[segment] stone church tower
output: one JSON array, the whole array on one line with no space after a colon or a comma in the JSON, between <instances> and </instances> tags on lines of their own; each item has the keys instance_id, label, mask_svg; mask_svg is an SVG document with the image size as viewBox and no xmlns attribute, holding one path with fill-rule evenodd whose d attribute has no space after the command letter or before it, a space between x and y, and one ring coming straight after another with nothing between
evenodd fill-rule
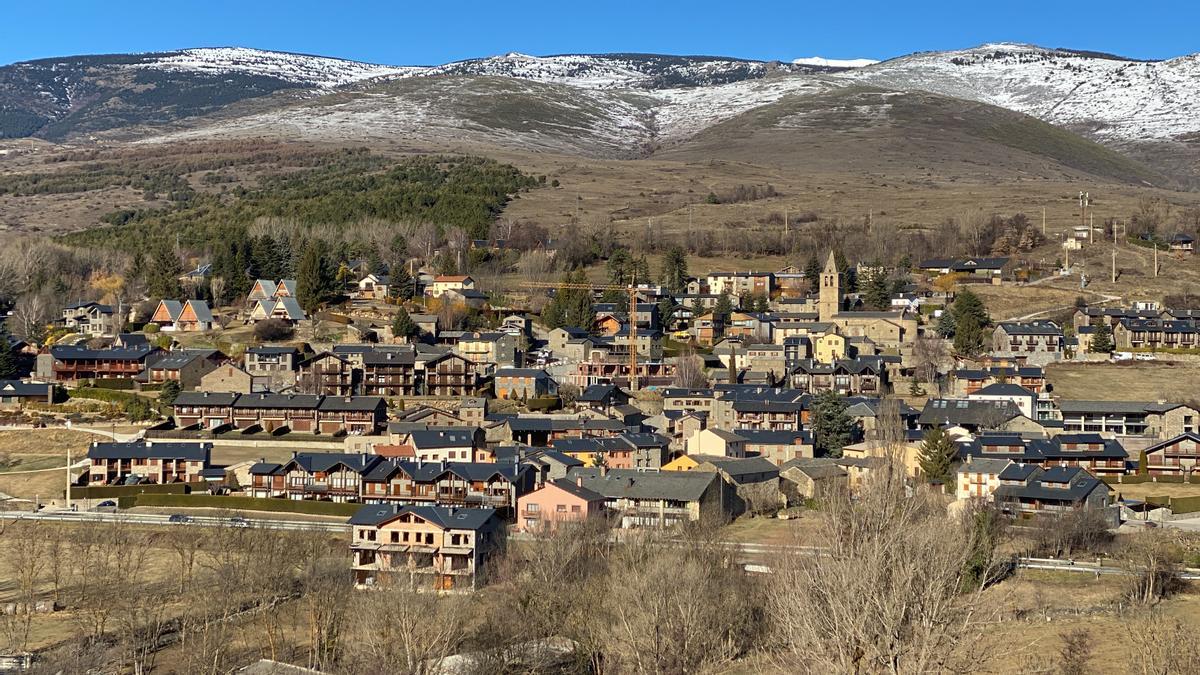
<instances>
[{"instance_id":1,"label":"stone church tower","mask_svg":"<svg viewBox=\"0 0 1200 675\"><path fill-rule=\"evenodd\" d=\"M840 279L833 251L831 250L826 264L820 279L818 305L819 322L827 322L840 312L841 306Z\"/></svg>"}]
</instances>

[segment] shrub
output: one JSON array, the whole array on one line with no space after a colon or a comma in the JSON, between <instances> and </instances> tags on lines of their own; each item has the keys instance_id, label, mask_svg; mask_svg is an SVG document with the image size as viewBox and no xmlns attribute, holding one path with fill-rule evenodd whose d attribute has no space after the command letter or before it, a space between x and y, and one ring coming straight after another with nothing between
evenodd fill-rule
<instances>
[{"instance_id":1,"label":"shrub","mask_svg":"<svg viewBox=\"0 0 1200 675\"><path fill-rule=\"evenodd\" d=\"M267 319L257 323L254 328L254 334L256 338L262 341L276 341L290 338L293 334L293 329L288 323L280 319Z\"/></svg>"},{"instance_id":2,"label":"shrub","mask_svg":"<svg viewBox=\"0 0 1200 675\"><path fill-rule=\"evenodd\" d=\"M187 508L217 508L234 510L269 511L336 516L351 516L362 506L357 504L232 496L187 494L147 494L138 494L130 505Z\"/></svg>"}]
</instances>

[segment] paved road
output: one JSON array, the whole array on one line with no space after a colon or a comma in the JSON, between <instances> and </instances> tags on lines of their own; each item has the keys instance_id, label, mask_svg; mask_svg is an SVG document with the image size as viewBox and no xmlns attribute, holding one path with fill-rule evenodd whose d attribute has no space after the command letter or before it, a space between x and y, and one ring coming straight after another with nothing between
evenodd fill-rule
<instances>
[{"instance_id":1,"label":"paved road","mask_svg":"<svg viewBox=\"0 0 1200 675\"><path fill-rule=\"evenodd\" d=\"M224 517L189 515L187 521L175 523L170 522L171 515L57 511L41 511L39 512L0 512L0 517L13 520L30 519L65 522L123 523L145 525L155 525L217 527L252 527L262 529L343 532L349 532L349 527L346 523L305 521L278 520L249 517L233 519Z\"/></svg>"},{"instance_id":2,"label":"paved road","mask_svg":"<svg viewBox=\"0 0 1200 675\"><path fill-rule=\"evenodd\" d=\"M54 511L44 512L0 512L0 518L15 520L30 519L64 522L128 523L141 525L211 527L251 527L260 529L348 533L350 529L345 523L277 520L265 518L247 517L240 520L211 516L189 516L189 521L171 524L169 515ZM732 542L720 542L737 550L741 557L740 561L749 573L772 574L771 560L783 554L796 553L807 555L821 555L825 549L819 547L779 544ZM1021 557L1017 559L1017 568L1098 575L1128 575L1127 569L1097 560L1085 560ZM1200 580L1200 569L1184 568L1180 576L1186 580ZM530 538L515 533L512 538L518 540ZM672 545L671 540L664 540L663 545Z\"/></svg>"}]
</instances>

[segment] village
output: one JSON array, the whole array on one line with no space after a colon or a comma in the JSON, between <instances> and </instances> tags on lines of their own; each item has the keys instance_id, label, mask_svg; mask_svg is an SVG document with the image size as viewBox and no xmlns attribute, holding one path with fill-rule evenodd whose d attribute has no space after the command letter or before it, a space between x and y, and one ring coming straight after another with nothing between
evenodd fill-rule
<instances>
[{"instance_id":1,"label":"village","mask_svg":"<svg viewBox=\"0 0 1200 675\"><path fill-rule=\"evenodd\" d=\"M576 305L553 322L515 307L491 307L488 292L467 275L405 274L404 289L362 260L345 261L345 302L311 317L299 306L295 280L257 280L241 307L210 308L205 300L162 300L145 316L93 300L63 306L54 344L31 345L9 338L14 354L32 366L27 376L0 386L9 419L58 423L73 401L108 392L113 400L153 403L145 428L128 440L93 443L61 496L30 508L85 510L118 497L122 508L151 500L183 508L207 494L251 510L274 510L270 500L363 505L351 518L354 578L364 586L408 564L409 534L434 528L439 543L424 554L431 589L474 587L495 533L528 531L601 516L619 527L668 527L683 522L783 513L831 490L858 490L878 467L898 461L908 481L935 483L950 499L992 501L1011 518L1031 519L1075 509L1095 510L1110 524L1185 517L1200 508L1200 495L1159 503L1120 498L1124 484L1189 482L1200 448L1200 413L1189 400L1074 401L1056 395L1044 372L1048 365L1197 350L1198 310L1155 306L1077 306L1068 326L1045 320L991 322L971 289L1013 283L1005 257L922 261L910 270L844 269L831 251L819 271L719 272L623 286L573 282L525 284L526 298ZM202 265L180 281L196 283L209 272ZM479 320L465 330L455 317L470 314ZM236 330L247 342L222 350ZM335 329L348 341L318 341Z\"/></svg>"}]
</instances>

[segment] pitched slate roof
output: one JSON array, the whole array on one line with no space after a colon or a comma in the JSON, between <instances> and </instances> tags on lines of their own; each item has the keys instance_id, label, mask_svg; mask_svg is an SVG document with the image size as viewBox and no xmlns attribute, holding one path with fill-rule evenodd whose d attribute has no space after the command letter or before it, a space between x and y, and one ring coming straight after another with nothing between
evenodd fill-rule
<instances>
[{"instance_id":1,"label":"pitched slate roof","mask_svg":"<svg viewBox=\"0 0 1200 675\"><path fill-rule=\"evenodd\" d=\"M174 401L173 405L178 406L231 406L241 394L229 392L216 392L187 391L180 392Z\"/></svg>"},{"instance_id":2,"label":"pitched slate roof","mask_svg":"<svg viewBox=\"0 0 1200 675\"><path fill-rule=\"evenodd\" d=\"M1111 490L1104 483L1080 467L1056 467L1051 469L1036 468L1024 478L1024 485L999 485L994 494L998 500L1017 499L1066 502L1074 503L1084 499L1096 489ZM999 476L1004 480L1019 480L1005 475L1006 471ZM1067 485L1067 487L1049 487L1048 484Z\"/></svg>"},{"instance_id":3,"label":"pitched slate roof","mask_svg":"<svg viewBox=\"0 0 1200 675\"><path fill-rule=\"evenodd\" d=\"M1016 384L998 382L985 386L969 396L1020 396L1036 398L1037 394L1031 390Z\"/></svg>"},{"instance_id":4,"label":"pitched slate roof","mask_svg":"<svg viewBox=\"0 0 1200 675\"><path fill-rule=\"evenodd\" d=\"M478 531L495 524L495 510L491 508L454 508L435 506L404 506L392 504L364 505L346 522L352 525L379 526L402 515L410 513L443 529L466 530Z\"/></svg>"},{"instance_id":5,"label":"pitched slate roof","mask_svg":"<svg viewBox=\"0 0 1200 675\"><path fill-rule=\"evenodd\" d=\"M233 403L234 408L292 409L316 409L320 403L322 397L318 395L286 394L253 393L240 395Z\"/></svg>"},{"instance_id":6,"label":"pitched slate roof","mask_svg":"<svg viewBox=\"0 0 1200 675\"><path fill-rule=\"evenodd\" d=\"M212 447L210 443L191 443L177 442L149 444L144 441L94 443L89 447L87 455L89 459L176 459L194 461L204 461L208 459Z\"/></svg>"},{"instance_id":7,"label":"pitched slate roof","mask_svg":"<svg viewBox=\"0 0 1200 675\"><path fill-rule=\"evenodd\" d=\"M48 396L51 385L46 384L26 383L19 380L0 380L0 396L33 397L39 397L44 398Z\"/></svg>"},{"instance_id":8,"label":"pitched slate roof","mask_svg":"<svg viewBox=\"0 0 1200 675\"><path fill-rule=\"evenodd\" d=\"M102 360L125 361L140 361L160 350L156 347L149 345L140 345L123 348L93 349L85 347L69 345L55 345L50 348L51 355L58 360Z\"/></svg>"},{"instance_id":9,"label":"pitched slate roof","mask_svg":"<svg viewBox=\"0 0 1200 675\"><path fill-rule=\"evenodd\" d=\"M747 445L790 445L797 444L808 445L812 443L812 435L810 430L793 431L787 430L753 429L735 429L734 433L738 436L745 439Z\"/></svg>"},{"instance_id":10,"label":"pitched slate roof","mask_svg":"<svg viewBox=\"0 0 1200 675\"><path fill-rule=\"evenodd\" d=\"M1000 322L999 327L1006 333L1010 335L1045 336L1061 336L1063 332L1062 328L1052 321L1034 321L1025 323L1019 322Z\"/></svg>"},{"instance_id":11,"label":"pitched slate roof","mask_svg":"<svg viewBox=\"0 0 1200 675\"><path fill-rule=\"evenodd\" d=\"M645 472L629 469L611 469L601 476L601 468L571 468L568 473L569 481L582 476L584 487L603 495L607 499L626 498L636 500L664 500L690 502L699 500L717 478L716 473L691 471Z\"/></svg>"},{"instance_id":12,"label":"pitched slate roof","mask_svg":"<svg viewBox=\"0 0 1200 675\"><path fill-rule=\"evenodd\" d=\"M415 430L410 433L410 443L419 449L429 449L471 446L474 442L475 427L440 427L442 428Z\"/></svg>"},{"instance_id":13,"label":"pitched slate roof","mask_svg":"<svg viewBox=\"0 0 1200 675\"><path fill-rule=\"evenodd\" d=\"M374 396L351 396L347 397L333 396L326 396L318 405L318 411L337 412L371 412L382 406L386 407L386 403L382 397Z\"/></svg>"},{"instance_id":14,"label":"pitched slate roof","mask_svg":"<svg viewBox=\"0 0 1200 675\"><path fill-rule=\"evenodd\" d=\"M150 365L150 368L156 370L177 370L185 367L195 361L201 359L205 359L220 353L215 349L178 349L168 353Z\"/></svg>"},{"instance_id":15,"label":"pitched slate roof","mask_svg":"<svg viewBox=\"0 0 1200 675\"><path fill-rule=\"evenodd\" d=\"M781 473L794 469L801 472L810 478L816 480L846 476L846 470L832 458L795 458L785 462L779 467Z\"/></svg>"},{"instance_id":16,"label":"pitched slate roof","mask_svg":"<svg viewBox=\"0 0 1200 675\"><path fill-rule=\"evenodd\" d=\"M1097 434L1081 433L1061 434L1049 439L1025 439L1016 434L984 433L971 440L959 443L959 457L1002 457L1021 462L1039 462L1043 460L1068 459L1127 459L1129 455L1121 443L1114 439L1106 439ZM1068 448L1067 445L1085 445L1099 449ZM1007 450L1000 448L1014 448Z\"/></svg>"},{"instance_id":17,"label":"pitched slate roof","mask_svg":"<svg viewBox=\"0 0 1200 675\"><path fill-rule=\"evenodd\" d=\"M939 399L929 399L919 417L919 424L929 426L955 426L959 425L982 426L998 425L1020 416L1021 412L1013 402L1006 400Z\"/></svg>"},{"instance_id":18,"label":"pitched slate roof","mask_svg":"<svg viewBox=\"0 0 1200 675\"><path fill-rule=\"evenodd\" d=\"M1008 459L992 458L988 458L976 456L968 456L966 461L961 462L955 471L958 473L974 473L999 474L1012 464L1012 460Z\"/></svg>"},{"instance_id":19,"label":"pitched slate roof","mask_svg":"<svg viewBox=\"0 0 1200 675\"><path fill-rule=\"evenodd\" d=\"M591 502L604 500L604 495L579 485L575 480L563 479L550 481L549 484L568 493L575 497Z\"/></svg>"},{"instance_id":20,"label":"pitched slate roof","mask_svg":"<svg viewBox=\"0 0 1200 675\"><path fill-rule=\"evenodd\" d=\"M195 316L196 321L206 323L213 323L215 320L207 301L203 300L188 300L185 306L190 306Z\"/></svg>"},{"instance_id":21,"label":"pitched slate roof","mask_svg":"<svg viewBox=\"0 0 1200 675\"><path fill-rule=\"evenodd\" d=\"M772 462L762 457L735 458L722 456L697 454L689 456L700 465L708 464L727 474L736 482L749 476L760 474L768 474L768 478L778 476L779 468Z\"/></svg>"}]
</instances>

